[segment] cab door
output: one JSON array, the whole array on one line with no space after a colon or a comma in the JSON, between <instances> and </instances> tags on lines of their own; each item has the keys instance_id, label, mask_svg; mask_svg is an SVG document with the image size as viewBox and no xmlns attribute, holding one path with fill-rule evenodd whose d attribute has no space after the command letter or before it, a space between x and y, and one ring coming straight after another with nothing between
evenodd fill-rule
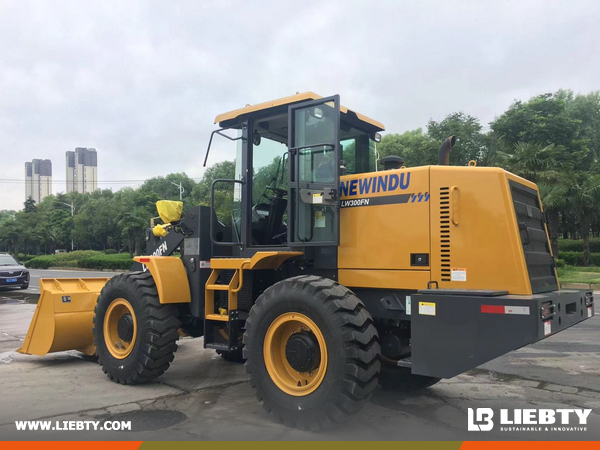
<instances>
[{"instance_id":1,"label":"cab door","mask_svg":"<svg viewBox=\"0 0 600 450\"><path fill-rule=\"evenodd\" d=\"M339 95L289 106L288 114L289 182L288 198L290 202L288 222L288 245L293 246L339 246L339 171L340 161L339 138L340 114Z\"/></svg>"}]
</instances>

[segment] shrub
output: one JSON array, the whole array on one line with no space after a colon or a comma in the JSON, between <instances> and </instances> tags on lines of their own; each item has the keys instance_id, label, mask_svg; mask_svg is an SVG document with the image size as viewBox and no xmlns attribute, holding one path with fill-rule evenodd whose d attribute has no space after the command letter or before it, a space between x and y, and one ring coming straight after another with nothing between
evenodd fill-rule
<instances>
[{"instance_id":1,"label":"shrub","mask_svg":"<svg viewBox=\"0 0 600 450\"><path fill-rule=\"evenodd\" d=\"M563 259L559 258L558 257L555 261L558 268L561 268L565 266L565 261Z\"/></svg>"},{"instance_id":2,"label":"shrub","mask_svg":"<svg viewBox=\"0 0 600 450\"><path fill-rule=\"evenodd\" d=\"M128 254L107 254L97 251L76 251L64 254L48 255L36 257L25 263L26 267L34 269L46 269L50 267L69 267L95 269L128 270L133 262Z\"/></svg>"},{"instance_id":3,"label":"shrub","mask_svg":"<svg viewBox=\"0 0 600 450\"><path fill-rule=\"evenodd\" d=\"M124 259L131 260L129 253L122 253L118 254L104 255L106 257L112 259L120 260Z\"/></svg>"},{"instance_id":4,"label":"shrub","mask_svg":"<svg viewBox=\"0 0 600 450\"><path fill-rule=\"evenodd\" d=\"M559 251L572 252L580 252L583 250L582 245L582 241L580 240L575 240L559 239L558 243Z\"/></svg>"},{"instance_id":5,"label":"shrub","mask_svg":"<svg viewBox=\"0 0 600 450\"><path fill-rule=\"evenodd\" d=\"M53 255L57 257L57 260L64 261L79 261L91 257L98 255L102 255L103 253L98 251L90 250L79 250L75 251L56 255Z\"/></svg>"},{"instance_id":6,"label":"shrub","mask_svg":"<svg viewBox=\"0 0 600 450\"><path fill-rule=\"evenodd\" d=\"M575 252L583 252L583 243L581 239L577 240L565 239L559 239L558 244L560 251ZM600 238L590 238L590 253L600 253Z\"/></svg>"},{"instance_id":7,"label":"shrub","mask_svg":"<svg viewBox=\"0 0 600 450\"><path fill-rule=\"evenodd\" d=\"M16 258L18 262L25 262L36 257L36 255L26 255L23 253L19 253L17 258Z\"/></svg>"},{"instance_id":8,"label":"shrub","mask_svg":"<svg viewBox=\"0 0 600 450\"><path fill-rule=\"evenodd\" d=\"M94 269L124 270L128 270L134 261L128 257L126 258L112 258L105 256L99 256L97 257L93 257L83 260L79 262L79 267L83 268Z\"/></svg>"},{"instance_id":9,"label":"shrub","mask_svg":"<svg viewBox=\"0 0 600 450\"><path fill-rule=\"evenodd\" d=\"M106 249L105 251L104 249L104 254L108 255L117 254L117 250L113 249Z\"/></svg>"},{"instance_id":10,"label":"shrub","mask_svg":"<svg viewBox=\"0 0 600 450\"><path fill-rule=\"evenodd\" d=\"M43 255L45 256L40 256L32 259L24 263L25 267L35 269L46 269L54 265L54 255Z\"/></svg>"},{"instance_id":11,"label":"shrub","mask_svg":"<svg viewBox=\"0 0 600 450\"><path fill-rule=\"evenodd\" d=\"M583 252L569 251L559 251L558 257L563 260L565 264L569 265L578 266L583 266ZM600 253L590 253L590 265L596 266L600 266Z\"/></svg>"},{"instance_id":12,"label":"shrub","mask_svg":"<svg viewBox=\"0 0 600 450\"><path fill-rule=\"evenodd\" d=\"M46 269L49 267L79 267L79 262L86 259L99 255L105 256L102 252L85 250L87 251L76 251L68 253L64 253L51 255L46 255L33 258L25 263L25 267L36 269Z\"/></svg>"}]
</instances>

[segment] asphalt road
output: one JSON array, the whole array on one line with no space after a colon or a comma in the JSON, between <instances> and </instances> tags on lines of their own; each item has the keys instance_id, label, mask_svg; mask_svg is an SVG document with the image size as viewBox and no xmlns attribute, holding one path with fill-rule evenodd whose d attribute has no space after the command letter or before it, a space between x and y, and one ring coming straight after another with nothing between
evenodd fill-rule
<instances>
[{"instance_id":1,"label":"asphalt road","mask_svg":"<svg viewBox=\"0 0 600 450\"><path fill-rule=\"evenodd\" d=\"M138 386L122 386L109 381L94 361L74 351L51 354L41 357L22 355L15 352L25 337L35 306L24 301L0 305L0 440L23 439L231 440L244 439L267 440L489 440L600 440L600 319L599 315L537 343L508 354L470 372L442 382L427 390L407 393L378 389L369 403L347 423L331 430L316 433L287 428L277 423L261 408L248 384L241 364L225 362L212 351L204 349L202 339L182 338L174 361L167 373L150 384ZM498 424L489 432L468 432L468 408L491 407L498 419L500 409L533 409L592 408L585 431L501 431ZM133 431L34 431L26 432L16 431L15 420L34 420L38 419L55 421L86 420L132 420Z\"/></svg>"},{"instance_id":2,"label":"asphalt road","mask_svg":"<svg viewBox=\"0 0 600 450\"><path fill-rule=\"evenodd\" d=\"M30 269L30 281L29 288L25 290L5 288L0 288L0 296L4 293L12 291L17 291L23 294L40 294L39 283L39 278L74 278L97 277L111 277L117 274L116 272L81 271L69 270L52 270Z\"/></svg>"}]
</instances>

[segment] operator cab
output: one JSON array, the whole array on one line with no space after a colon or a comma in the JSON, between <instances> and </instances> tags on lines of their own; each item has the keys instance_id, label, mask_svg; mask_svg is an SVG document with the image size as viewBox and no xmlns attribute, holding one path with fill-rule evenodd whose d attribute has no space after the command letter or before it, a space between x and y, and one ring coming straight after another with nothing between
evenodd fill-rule
<instances>
[{"instance_id":1,"label":"operator cab","mask_svg":"<svg viewBox=\"0 0 600 450\"><path fill-rule=\"evenodd\" d=\"M231 180L220 180L213 185L213 198L221 183L231 183L234 187L231 212L232 241L215 243L240 249L240 254L247 254L270 247L335 246L339 245L339 177L343 175L376 171L376 143L384 126L378 122L339 105L339 96L323 98L311 91L265 103L246 107L217 116L215 121L221 128L212 133L217 134L237 143L235 177ZM237 130L236 136L226 130Z\"/></svg>"}]
</instances>

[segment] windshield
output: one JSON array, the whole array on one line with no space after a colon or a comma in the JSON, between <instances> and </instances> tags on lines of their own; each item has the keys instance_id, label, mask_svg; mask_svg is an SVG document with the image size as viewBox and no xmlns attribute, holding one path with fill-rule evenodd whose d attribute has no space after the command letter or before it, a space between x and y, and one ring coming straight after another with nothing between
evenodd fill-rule
<instances>
[{"instance_id":1,"label":"windshield","mask_svg":"<svg viewBox=\"0 0 600 450\"><path fill-rule=\"evenodd\" d=\"M0 266L11 266L18 265L18 264L11 256L7 255L0 255Z\"/></svg>"},{"instance_id":2,"label":"windshield","mask_svg":"<svg viewBox=\"0 0 600 450\"><path fill-rule=\"evenodd\" d=\"M266 200L265 199L273 191L268 188L277 188L287 191L287 173L285 170L288 150L286 145L267 138L262 138L260 143L253 146L253 165L252 200L253 206Z\"/></svg>"}]
</instances>

